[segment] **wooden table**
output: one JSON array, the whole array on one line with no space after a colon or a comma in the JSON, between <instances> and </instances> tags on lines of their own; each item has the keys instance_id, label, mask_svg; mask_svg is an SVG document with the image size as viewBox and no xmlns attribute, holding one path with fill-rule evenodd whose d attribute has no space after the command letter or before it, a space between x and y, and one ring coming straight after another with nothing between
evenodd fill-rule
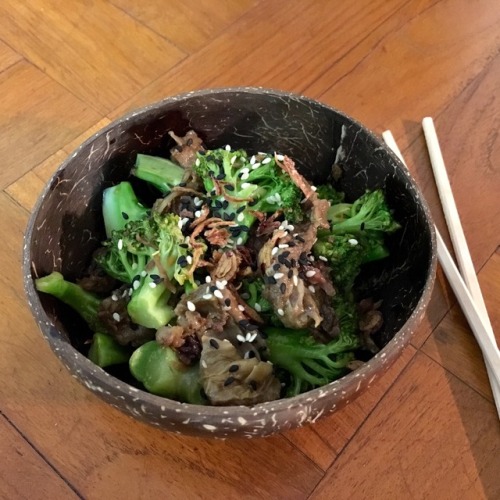
<instances>
[{"instance_id":1,"label":"wooden table","mask_svg":"<svg viewBox=\"0 0 500 500\"><path fill-rule=\"evenodd\" d=\"M81 141L125 111L181 91L217 86L258 85L302 93L344 110L378 133L391 128L415 177L430 204L439 229L447 235L419 123L424 115L434 116L460 213L494 327L500 333L500 174L500 5L497 0L365 0L351 1L227 0L223 2L199 0L137 2L133 0L0 0L0 180L1 282L0 305L0 498L241 498L500 499L500 428L480 353L441 271L425 318L402 357L376 385L345 409L310 426L265 439L212 441L172 435L136 422L101 402L69 376L38 333L24 297L20 270L23 229L38 194L56 167Z\"/></svg>"}]
</instances>

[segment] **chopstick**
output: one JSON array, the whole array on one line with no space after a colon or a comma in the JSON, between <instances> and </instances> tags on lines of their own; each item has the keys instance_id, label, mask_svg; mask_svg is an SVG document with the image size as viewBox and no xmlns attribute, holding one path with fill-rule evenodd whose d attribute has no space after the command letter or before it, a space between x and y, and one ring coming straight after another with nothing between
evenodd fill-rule
<instances>
[{"instance_id":1,"label":"chopstick","mask_svg":"<svg viewBox=\"0 0 500 500\"><path fill-rule=\"evenodd\" d=\"M438 142L436 133L432 134L433 124L431 119L424 119L425 127L431 139L428 145L431 158L437 159L435 171L439 169L439 173L436 177L443 209L451 215L447 220L453 221L449 227L450 233L454 233L457 226L463 237L462 242L455 248L456 254L469 254L461 259L467 269L465 274L471 282L475 281L476 286L472 285L472 290L479 290L479 294L473 295L462 278L439 232L436 228L438 258L480 347L484 357L497 411L500 418L500 372L498 368L500 357L500 352L498 348L473 266L456 208ZM387 130L382 134L385 142L399 158L406 167L406 164L391 132ZM448 207L450 198L456 213ZM449 190L441 190L439 186L447 186ZM460 241L460 237L451 239L453 242Z\"/></svg>"}]
</instances>

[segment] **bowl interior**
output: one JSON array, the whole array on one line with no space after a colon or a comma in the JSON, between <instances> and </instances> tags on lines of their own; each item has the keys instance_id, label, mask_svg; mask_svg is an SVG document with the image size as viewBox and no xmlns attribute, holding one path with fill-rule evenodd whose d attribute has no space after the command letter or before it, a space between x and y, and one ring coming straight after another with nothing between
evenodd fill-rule
<instances>
[{"instance_id":1,"label":"bowl interior","mask_svg":"<svg viewBox=\"0 0 500 500\"><path fill-rule=\"evenodd\" d=\"M50 181L35 210L30 223L26 254L32 277L42 276L58 269L69 279L77 278L88 263L92 252L105 237L101 214L102 189L127 178L138 152L168 157L173 142L167 133L171 130L180 135L193 128L211 149L229 144L234 148L244 148L250 153L261 151L275 151L289 155L295 160L301 172L314 183L326 182L334 164L341 166L342 174L339 184L351 201L368 189L383 188L390 205L403 228L389 239L391 258L365 268L361 281L360 294L383 300L382 309L386 322L376 341L383 348L409 318L421 298L432 267L432 239L428 213L412 180L396 158L380 141L362 126L340 112L311 100L278 92L253 89L203 91L165 100L115 122L86 142L66 160ZM51 330L50 335L61 335L81 352L86 353L86 340L92 335L81 320L65 306L47 296L40 296L43 312L57 326L58 332ZM155 194L143 186L136 185L142 198L152 200Z\"/></svg>"}]
</instances>

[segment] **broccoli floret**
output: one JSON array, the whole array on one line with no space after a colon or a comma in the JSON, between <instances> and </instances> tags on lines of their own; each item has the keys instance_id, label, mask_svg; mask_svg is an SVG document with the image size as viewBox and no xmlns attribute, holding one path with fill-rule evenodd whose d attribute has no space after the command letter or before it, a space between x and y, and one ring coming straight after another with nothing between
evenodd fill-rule
<instances>
[{"instance_id":1,"label":"broccoli floret","mask_svg":"<svg viewBox=\"0 0 500 500\"><path fill-rule=\"evenodd\" d=\"M321 344L315 341L306 330L294 330L270 327L265 330L270 361L274 364L288 372L292 380L287 391L287 396L291 397L316 387L322 386L342 376L348 371L347 366L350 361L354 360L353 350L359 346L358 336L343 335L327 344Z\"/></svg>"},{"instance_id":2,"label":"broccoli floret","mask_svg":"<svg viewBox=\"0 0 500 500\"><path fill-rule=\"evenodd\" d=\"M229 228L234 238L234 244L243 245L247 239L249 229L256 220L254 212L274 213L279 210L283 211L286 217L293 221L301 214L300 203L302 196L300 191L287 174L280 169L275 160L274 156L260 153L248 159L246 152L242 150L234 151L223 149L217 149L198 156L195 165L195 170L199 177L203 180L205 188L211 199L213 214L226 220L234 220L239 225Z\"/></svg>"},{"instance_id":3,"label":"broccoli floret","mask_svg":"<svg viewBox=\"0 0 500 500\"><path fill-rule=\"evenodd\" d=\"M181 183L185 172L183 168L167 159L143 154L138 154L136 160L135 167L132 171L132 174L156 187L163 195L170 193L173 187Z\"/></svg>"},{"instance_id":4,"label":"broccoli floret","mask_svg":"<svg viewBox=\"0 0 500 500\"><path fill-rule=\"evenodd\" d=\"M129 182L124 181L114 186L105 189L103 193L103 198L102 209L106 233L107 238L112 237L112 232L123 229L129 221L140 220L148 216L149 210L142 205L138 200L132 187Z\"/></svg>"},{"instance_id":5,"label":"broccoli floret","mask_svg":"<svg viewBox=\"0 0 500 500\"><path fill-rule=\"evenodd\" d=\"M331 205L339 204L344 202L345 195L342 191L337 191L333 186L329 184L324 184L326 185L321 185L317 187L317 194L320 199L325 199L329 201Z\"/></svg>"},{"instance_id":6,"label":"broccoli floret","mask_svg":"<svg viewBox=\"0 0 500 500\"><path fill-rule=\"evenodd\" d=\"M266 299L262 295L264 288L264 281L260 278L253 278L251 279L246 279L242 281L241 292L242 298L244 298L247 304L258 312L263 314L274 312L271 303Z\"/></svg>"},{"instance_id":7,"label":"broccoli floret","mask_svg":"<svg viewBox=\"0 0 500 500\"><path fill-rule=\"evenodd\" d=\"M401 227L394 219L387 205L383 191L379 189L373 191L367 192L351 204L332 205L328 212L328 219L333 222L331 230L333 234L351 234L358 235L363 233L363 231L381 231L387 233L392 233Z\"/></svg>"},{"instance_id":8,"label":"broccoli floret","mask_svg":"<svg viewBox=\"0 0 500 500\"><path fill-rule=\"evenodd\" d=\"M133 376L144 385L149 392L182 402L194 404L206 404L206 399L203 397L198 365L188 366L184 365L170 347L160 345L155 341L150 341L135 350L129 361L130 370Z\"/></svg>"},{"instance_id":9,"label":"broccoli floret","mask_svg":"<svg viewBox=\"0 0 500 500\"><path fill-rule=\"evenodd\" d=\"M86 321L92 331L102 330L103 328L98 318L98 312L101 301L101 299L92 293L84 290L79 285L65 280L62 274L58 272L52 272L51 274L35 280L35 286L38 291L51 295L55 297L71 307Z\"/></svg>"},{"instance_id":10,"label":"broccoli floret","mask_svg":"<svg viewBox=\"0 0 500 500\"><path fill-rule=\"evenodd\" d=\"M352 204L342 202L332 205L328 212L328 218L331 222L331 228L327 230L318 230L318 238L313 248L313 252L317 258L321 256L326 258L331 269L333 281L339 289L347 291L351 290L363 264L387 257L389 253L384 242L384 234L396 231L400 226L394 219L387 205L384 195L380 189L372 192L367 192Z\"/></svg>"},{"instance_id":11,"label":"broccoli floret","mask_svg":"<svg viewBox=\"0 0 500 500\"><path fill-rule=\"evenodd\" d=\"M188 261L193 251L179 227L180 219L176 214L161 215L153 211L149 218L128 223L123 230L113 232L112 238L103 244L108 250L97 257L97 261L108 274L126 283L131 283L132 295L127 310L133 322L149 328L158 328L168 323L174 316L173 309L168 303L176 284L186 287L190 290L196 286L189 270Z\"/></svg>"}]
</instances>

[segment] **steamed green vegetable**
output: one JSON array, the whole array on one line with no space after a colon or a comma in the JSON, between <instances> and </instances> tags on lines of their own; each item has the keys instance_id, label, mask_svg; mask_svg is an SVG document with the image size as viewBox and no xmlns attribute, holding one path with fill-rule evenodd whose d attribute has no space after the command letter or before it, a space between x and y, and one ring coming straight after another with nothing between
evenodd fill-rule
<instances>
[{"instance_id":1,"label":"steamed green vegetable","mask_svg":"<svg viewBox=\"0 0 500 500\"><path fill-rule=\"evenodd\" d=\"M92 342L88 355L89 359L102 368L113 365L127 363L130 357L130 350L127 348L121 345L110 335L103 333L95 333Z\"/></svg>"},{"instance_id":2,"label":"steamed green vegetable","mask_svg":"<svg viewBox=\"0 0 500 500\"><path fill-rule=\"evenodd\" d=\"M167 159L150 155L138 154L132 174L141 179L155 186L162 194L167 194L171 191L173 187L181 183L184 175L184 169L178 165Z\"/></svg>"},{"instance_id":3,"label":"steamed green vegetable","mask_svg":"<svg viewBox=\"0 0 500 500\"><path fill-rule=\"evenodd\" d=\"M205 404L207 400L203 397L200 382L198 365L189 367L180 362L175 352L169 347L161 346L155 341L151 341L136 349L132 355L129 362L130 371L135 378L140 381L149 392L183 402L195 404Z\"/></svg>"}]
</instances>

